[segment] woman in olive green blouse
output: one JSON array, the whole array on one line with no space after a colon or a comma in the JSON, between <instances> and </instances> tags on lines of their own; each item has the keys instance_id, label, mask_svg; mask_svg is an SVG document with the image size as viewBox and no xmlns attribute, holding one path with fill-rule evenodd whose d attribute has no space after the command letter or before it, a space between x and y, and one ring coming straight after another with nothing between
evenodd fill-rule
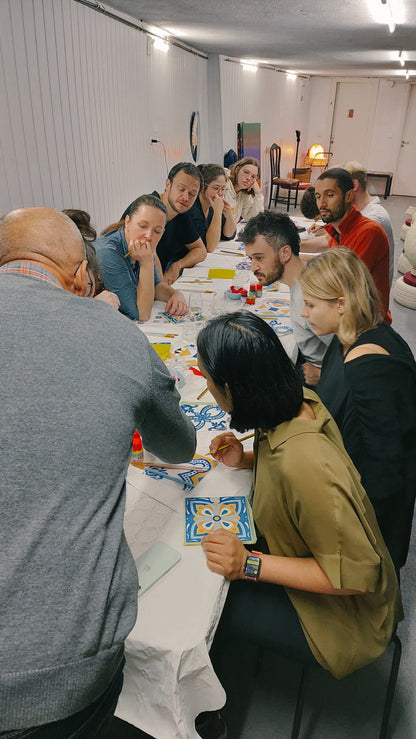
<instances>
[{"instance_id":1,"label":"woman in olive green blouse","mask_svg":"<svg viewBox=\"0 0 416 739\"><path fill-rule=\"evenodd\" d=\"M232 580L219 631L277 650L284 655L312 664L317 662L339 678L370 662L383 653L402 614L399 589L393 564L379 530L372 507L360 482L360 478L344 447L336 424L315 393L302 388L299 378L273 330L262 320L246 311L215 318L198 335L198 361L209 388L220 406L231 414L231 427L240 432L252 428L256 429L253 451L246 451L232 432L219 435L211 443L211 452L218 461L236 469L253 468L253 512L258 532L262 539L261 551L251 555L236 535L223 530L207 535L203 542L208 568Z\"/></svg>"}]
</instances>

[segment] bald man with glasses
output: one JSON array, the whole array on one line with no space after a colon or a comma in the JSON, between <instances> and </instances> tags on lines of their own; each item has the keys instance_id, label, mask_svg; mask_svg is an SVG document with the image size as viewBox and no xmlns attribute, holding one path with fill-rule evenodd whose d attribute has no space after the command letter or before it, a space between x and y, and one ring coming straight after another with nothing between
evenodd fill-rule
<instances>
[{"instance_id":1,"label":"bald man with glasses","mask_svg":"<svg viewBox=\"0 0 416 739\"><path fill-rule=\"evenodd\" d=\"M2 614L0 621L1 662L0 667L0 735L41 737L102 737L111 719L121 689L125 639L136 621L138 583L136 569L123 532L126 479L134 430L138 429L146 449L172 464L192 459L195 449L195 428L181 411L175 381L138 327L104 302L83 299L91 288L85 249L79 230L67 216L46 208L29 208L11 212L0 220L0 302L1 334L0 389L2 469L0 532L0 598Z\"/></svg>"}]
</instances>

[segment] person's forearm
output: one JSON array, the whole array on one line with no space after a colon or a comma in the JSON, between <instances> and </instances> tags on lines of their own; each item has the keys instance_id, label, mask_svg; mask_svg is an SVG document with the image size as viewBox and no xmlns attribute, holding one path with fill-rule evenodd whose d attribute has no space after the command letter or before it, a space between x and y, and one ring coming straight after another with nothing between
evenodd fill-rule
<instances>
[{"instance_id":1,"label":"person's forearm","mask_svg":"<svg viewBox=\"0 0 416 739\"><path fill-rule=\"evenodd\" d=\"M254 453L253 451L244 452L244 454L243 459L240 465L235 469L253 469L254 467Z\"/></svg>"},{"instance_id":2,"label":"person's forearm","mask_svg":"<svg viewBox=\"0 0 416 739\"><path fill-rule=\"evenodd\" d=\"M345 589L334 589L326 574L315 559L311 557L307 558L284 557L271 555L261 555L261 567L259 580L292 588L317 593L336 595L350 595L361 594L361 591Z\"/></svg>"},{"instance_id":3,"label":"person's forearm","mask_svg":"<svg viewBox=\"0 0 416 739\"><path fill-rule=\"evenodd\" d=\"M207 252L204 246L200 247L197 247L189 250L186 256L185 256L176 262L180 270L191 267L201 262L206 258Z\"/></svg>"},{"instance_id":4,"label":"person's forearm","mask_svg":"<svg viewBox=\"0 0 416 739\"><path fill-rule=\"evenodd\" d=\"M141 264L140 268L139 281L137 287L137 306L139 314L139 320L144 322L149 320L154 300L154 269L153 260L148 264Z\"/></svg>"},{"instance_id":5,"label":"person's forearm","mask_svg":"<svg viewBox=\"0 0 416 739\"><path fill-rule=\"evenodd\" d=\"M207 230L206 235L206 247L208 252L213 252L217 246L220 240L221 236L222 215L221 212L216 213L214 210L213 218L210 225Z\"/></svg>"},{"instance_id":6,"label":"person's forearm","mask_svg":"<svg viewBox=\"0 0 416 739\"><path fill-rule=\"evenodd\" d=\"M323 236L320 236L309 239L302 239L300 246L300 251L306 253L316 253L325 251L329 245L330 238L327 234Z\"/></svg>"},{"instance_id":7,"label":"person's forearm","mask_svg":"<svg viewBox=\"0 0 416 739\"><path fill-rule=\"evenodd\" d=\"M236 225L233 218L232 213L228 213L230 214L225 214L225 222L222 231L224 237L228 239L233 238L236 232Z\"/></svg>"},{"instance_id":8,"label":"person's forearm","mask_svg":"<svg viewBox=\"0 0 416 739\"><path fill-rule=\"evenodd\" d=\"M166 283L162 281L156 285L154 291L154 295L156 300L164 301L168 301L176 291Z\"/></svg>"}]
</instances>

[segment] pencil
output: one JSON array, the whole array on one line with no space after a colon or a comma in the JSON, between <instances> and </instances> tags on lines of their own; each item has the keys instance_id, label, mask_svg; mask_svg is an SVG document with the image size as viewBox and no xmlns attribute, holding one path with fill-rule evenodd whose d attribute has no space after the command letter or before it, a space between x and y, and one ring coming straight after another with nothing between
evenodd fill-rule
<instances>
[{"instance_id":1,"label":"pencil","mask_svg":"<svg viewBox=\"0 0 416 739\"><path fill-rule=\"evenodd\" d=\"M124 258L126 258L131 255L131 251L129 250L124 256ZM139 244L140 246L146 243L146 240L143 240L139 242Z\"/></svg>"},{"instance_id":2,"label":"pencil","mask_svg":"<svg viewBox=\"0 0 416 739\"><path fill-rule=\"evenodd\" d=\"M173 338L179 335L176 333L168 333L150 332L150 331L145 334L148 336L159 336L169 338ZM143 331L144 333L146 332L144 331Z\"/></svg>"},{"instance_id":3,"label":"pencil","mask_svg":"<svg viewBox=\"0 0 416 739\"><path fill-rule=\"evenodd\" d=\"M251 433L246 435L238 439L238 441L242 441L241 442L250 438L254 437L255 433L253 432ZM217 449L215 453L226 448L230 446L230 444L226 444L222 446L221 446ZM211 450L210 452L209 450L209 454L212 454Z\"/></svg>"},{"instance_id":4,"label":"pencil","mask_svg":"<svg viewBox=\"0 0 416 739\"><path fill-rule=\"evenodd\" d=\"M207 387L197 396L197 400L198 400L208 391L208 387Z\"/></svg>"}]
</instances>

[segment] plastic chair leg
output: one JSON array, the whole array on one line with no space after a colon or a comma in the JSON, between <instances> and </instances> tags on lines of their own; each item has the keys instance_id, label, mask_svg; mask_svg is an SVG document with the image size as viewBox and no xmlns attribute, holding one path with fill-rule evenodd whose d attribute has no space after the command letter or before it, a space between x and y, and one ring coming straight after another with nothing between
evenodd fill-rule
<instances>
[{"instance_id":1,"label":"plastic chair leg","mask_svg":"<svg viewBox=\"0 0 416 739\"><path fill-rule=\"evenodd\" d=\"M298 739L299 735L302 717L303 710L305 699L307 679L309 671L309 669L305 664L302 668L299 684L296 707L294 717L292 728L291 739Z\"/></svg>"},{"instance_id":2,"label":"plastic chair leg","mask_svg":"<svg viewBox=\"0 0 416 739\"><path fill-rule=\"evenodd\" d=\"M386 739L387 735L388 723L390 716L395 690L401 658L402 648L401 641L395 633L391 641L392 641L394 648L393 656L386 696L384 706L382 721L380 732L379 739Z\"/></svg>"}]
</instances>

